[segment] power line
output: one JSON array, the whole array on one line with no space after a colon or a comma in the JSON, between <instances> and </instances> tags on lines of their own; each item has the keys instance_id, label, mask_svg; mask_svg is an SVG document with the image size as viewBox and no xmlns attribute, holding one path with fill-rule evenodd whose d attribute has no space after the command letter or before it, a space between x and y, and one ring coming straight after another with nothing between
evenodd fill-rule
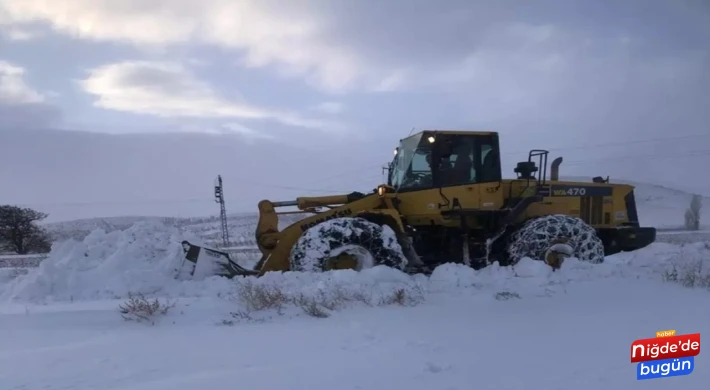
<instances>
[{"instance_id":1,"label":"power line","mask_svg":"<svg viewBox=\"0 0 710 390\"><path fill-rule=\"evenodd\" d=\"M710 150L697 150L693 151L689 151L676 154L666 154L659 156L658 154L638 155L625 156L613 157L595 160L582 160L572 161L565 163L563 161L563 165L581 165L594 163L596 164L611 161L617 161L631 159L648 158L652 158L655 160L663 160L673 158L682 158L704 156L710 156Z\"/></svg>"},{"instance_id":2,"label":"power line","mask_svg":"<svg viewBox=\"0 0 710 390\"><path fill-rule=\"evenodd\" d=\"M340 177L349 173L356 172L362 172L366 169L374 168L383 166L385 164L380 162L380 163L365 166L361 166L357 168L350 169L341 172L337 174L325 176L313 181L307 182L303 184L308 184L312 183L325 181L336 178Z\"/></svg>"},{"instance_id":3,"label":"power line","mask_svg":"<svg viewBox=\"0 0 710 390\"><path fill-rule=\"evenodd\" d=\"M239 181L258 186L267 187L277 188L289 190L308 191L312 192L333 193L342 193L343 191L330 190L318 189L299 187L291 186L285 186L267 183L263 183L257 182L247 179L243 179Z\"/></svg>"},{"instance_id":4,"label":"power line","mask_svg":"<svg viewBox=\"0 0 710 390\"><path fill-rule=\"evenodd\" d=\"M710 137L710 133L701 133L697 134L678 136L670 137L654 138L630 141L623 141L606 143L600 144L584 145L556 148L549 148L550 151L581 150L602 147L630 145L655 142L668 141L706 137ZM501 153L504 155L526 153L529 151L523 151L519 152L511 152Z\"/></svg>"}]
</instances>

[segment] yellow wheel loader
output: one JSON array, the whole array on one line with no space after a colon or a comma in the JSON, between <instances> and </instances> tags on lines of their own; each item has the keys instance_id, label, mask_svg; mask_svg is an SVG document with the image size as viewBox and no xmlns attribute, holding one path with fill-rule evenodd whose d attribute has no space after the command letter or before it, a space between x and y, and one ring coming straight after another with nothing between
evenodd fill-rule
<instances>
[{"instance_id":1,"label":"yellow wheel loader","mask_svg":"<svg viewBox=\"0 0 710 390\"><path fill-rule=\"evenodd\" d=\"M223 259L223 276L260 275L270 271L303 271L318 272L343 268L359 270L379 265L384 265L412 273L429 272L442 263L451 262L462 263L479 270L497 260L501 266L513 265L524 257L545 261L554 269L559 267L563 259L570 256L593 263L602 263L606 255L642 248L655 241L656 228L639 226L633 186L609 183L608 179L597 177L590 182L567 182L558 180L561 157L552 162L548 178L547 162L548 150L530 150L527 161L519 162L514 170L517 178L505 180L502 176L498 133L492 132L426 130L402 139L389 166L388 181L368 194L356 192L336 196L300 197L292 201L278 202L263 200L258 204L259 218L256 230L256 240L263 257L252 270L241 267L224 252L203 248L184 242L187 259L196 263L202 250ZM313 213L279 232L279 214ZM299 211L277 211L285 207L297 207Z\"/></svg>"}]
</instances>

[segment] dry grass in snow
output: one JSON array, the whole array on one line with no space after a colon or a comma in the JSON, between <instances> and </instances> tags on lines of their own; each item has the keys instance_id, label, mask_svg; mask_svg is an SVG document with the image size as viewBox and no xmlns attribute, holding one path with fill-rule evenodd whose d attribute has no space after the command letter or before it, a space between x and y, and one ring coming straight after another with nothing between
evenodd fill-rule
<instances>
[{"instance_id":1,"label":"dry grass in snow","mask_svg":"<svg viewBox=\"0 0 710 390\"><path fill-rule=\"evenodd\" d=\"M123 319L127 321L148 322L154 325L156 317L167 315L170 309L174 307L175 303L168 300L162 302L156 298L156 299L150 301L144 297L143 293L129 293L128 300L119 306L119 310Z\"/></svg>"},{"instance_id":2,"label":"dry grass in snow","mask_svg":"<svg viewBox=\"0 0 710 390\"><path fill-rule=\"evenodd\" d=\"M681 245L680 252L667 259L669 265L664 272L662 276L664 281L677 283L685 287L692 288L701 288L710 289L710 242L687 245Z\"/></svg>"},{"instance_id":3,"label":"dry grass in snow","mask_svg":"<svg viewBox=\"0 0 710 390\"><path fill-rule=\"evenodd\" d=\"M309 316L317 318L329 318L332 312L354 305L360 304L368 306L386 306L390 305L409 306L415 306L424 301L424 291L419 287L393 287L391 292L377 296L365 289L357 290L350 290L336 284L324 289L319 289L314 293L306 293L302 291L292 292L285 287L272 284L260 283L247 279L239 284L235 298L244 309L231 313L232 319L221 321L226 325L231 325L235 322L264 322L266 318L252 315L258 312L270 312L283 315L289 310L294 308Z\"/></svg>"}]
</instances>

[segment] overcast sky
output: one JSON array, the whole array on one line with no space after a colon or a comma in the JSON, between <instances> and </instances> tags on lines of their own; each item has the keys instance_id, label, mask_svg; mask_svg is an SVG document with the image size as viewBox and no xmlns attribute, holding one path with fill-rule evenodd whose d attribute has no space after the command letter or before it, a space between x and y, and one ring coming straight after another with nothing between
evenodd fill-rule
<instances>
[{"instance_id":1,"label":"overcast sky","mask_svg":"<svg viewBox=\"0 0 710 390\"><path fill-rule=\"evenodd\" d=\"M413 129L446 128L500 131L506 172L532 148L550 148L553 157L564 155L563 174L618 177L710 193L710 19L710 4L705 0L537 0L478 1L472 0L257 0L0 0L0 203L26 204L51 213L51 220L118 215L201 215L217 213L211 188L216 174L224 176L229 211L255 211L259 199L285 200L296 196L371 190L381 179L381 166L390 160L397 141Z\"/></svg>"}]
</instances>

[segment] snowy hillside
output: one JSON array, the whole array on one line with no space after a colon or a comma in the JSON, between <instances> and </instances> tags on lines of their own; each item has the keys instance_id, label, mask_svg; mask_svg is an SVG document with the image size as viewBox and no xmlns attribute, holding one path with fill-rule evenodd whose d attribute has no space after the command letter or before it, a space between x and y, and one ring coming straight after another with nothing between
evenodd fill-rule
<instances>
[{"instance_id":1,"label":"snowy hillside","mask_svg":"<svg viewBox=\"0 0 710 390\"><path fill-rule=\"evenodd\" d=\"M650 337L658 330L675 329L680 333L710 332L710 311L697 309L707 303L710 281L710 244L701 242L681 246L659 243L635 252L614 255L598 266L568 259L557 273L540 262L528 259L511 268L490 267L479 272L461 265L443 264L430 276L410 276L383 266L357 273L349 270L324 273L274 273L258 278L192 280L183 273L179 228L152 221L138 224L124 231L94 232L81 242L69 241L54 247L51 256L28 274L0 284L0 321L13 335L0 339L0 376L6 389L64 388L78 390L111 389L140 390L192 390L223 387L225 383L237 383L250 389L471 389L525 389L626 390L637 387L635 365L629 363L628 347L633 340ZM696 357L697 368L690 376L644 381L643 389L707 389L710 378L705 355ZM126 322L119 311L129 293L143 293L168 310L142 321L129 309ZM42 376L33 368L42 366Z\"/></svg>"}]
</instances>

